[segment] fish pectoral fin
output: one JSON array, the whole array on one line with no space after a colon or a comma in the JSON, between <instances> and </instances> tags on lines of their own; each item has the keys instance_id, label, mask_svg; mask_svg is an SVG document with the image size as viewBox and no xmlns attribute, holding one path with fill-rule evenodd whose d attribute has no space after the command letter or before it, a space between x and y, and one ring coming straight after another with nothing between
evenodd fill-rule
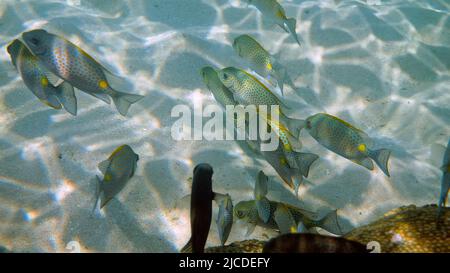
<instances>
[{"instance_id":1,"label":"fish pectoral fin","mask_svg":"<svg viewBox=\"0 0 450 273\"><path fill-rule=\"evenodd\" d=\"M366 158L358 159L352 159L353 162L360 165L365 167L366 168L373 171L374 167L372 160L368 157L364 157Z\"/></svg>"},{"instance_id":2,"label":"fish pectoral fin","mask_svg":"<svg viewBox=\"0 0 450 273\"><path fill-rule=\"evenodd\" d=\"M256 205L258 213L258 215L263 222L266 223L269 221L270 217L270 203L268 199L264 197L264 198L257 200L256 201Z\"/></svg>"},{"instance_id":3,"label":"fish pectoral fin","mask_svg":"<svg viewBox=\"0 0 450 273\"><path fill-rule=\"evenodd\" d=\"M40 62L39 64L39 68L43 74L44 74L48 81L51 85L56 86L60 85L63 81L63 79L62 79L53 73L45 67L45 65Z\"/></svg>"},{"instance_id":4,"label":"fish pectoral fin","mask_svg":"<svg viewBox=\"0 0 450 273\"><path fill-rule=\"evenodd\" d=\"M292 233L297 231L297 226L293 217L291 213L287 207L283 204L279 203L274 213L274 219L278 227L279 231L283 234L288 233Z\"/></svg>"},{"instance_id":5,"label":"fish pectoral fin","mask_svg":"<svg viewBox=\"0 0 450 273\"><path fill-rule=\"evenodd\" d=\"M252 234L255 229L256 225L257 224L249 223L247 224L247 228L246 235L244 236L248 237Z\"/></svg>"},{"instance_id":6,"label":"fish pectoral fin","mask_svg":"<svg viewBox=\"0 0 450 273\"><path fill-rule=\"evenodd\" d=\"M308 177L310 167L319 157L318 155L311 153L297 153L297 163L303 176L306 177Z\"/></svg>"},{"instance_id":7,"label":"fish pectoral fin","mask_svg":"<svg viewBox=\"0 0 450 273\"><path fill-rule=\"evenodd\" d=\"M111 160L109 158L103 161L98 164L98 169L102 172L100 173L105 174L107 169L110 164Z\"/></svg>"},{"instance_id":8,"label":"fish pectoral fin","mask_svg":"<svg viewBox=\"0 0 450 273\"><path fill-rule=\"evenodd\" d=\"M65 110L74 116L78 115L77 114L77 100L75 95L73 86L67 82L64 81L56 87L56 95L59 101L63 106Z\"/></svg>"}]
</instances>

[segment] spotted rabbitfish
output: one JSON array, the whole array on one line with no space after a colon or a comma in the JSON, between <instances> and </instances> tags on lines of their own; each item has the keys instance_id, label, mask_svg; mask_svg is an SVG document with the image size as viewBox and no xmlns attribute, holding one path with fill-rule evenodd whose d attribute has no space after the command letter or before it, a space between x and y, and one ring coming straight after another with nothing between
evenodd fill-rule
<instances>
[{"instance_id":1,"label":"spotted rabbitfish","mask_svg":"<svg viewBox=\"0 0 450 273\"><path fill-rule=\"evenodd\" d=\"M301 44L296 33L296 18L288 18L284 9L276 0L245 0L248 4L254 6L262 13L263 19L268 21L279 26L288 33L290 33L298 44L301 46Z\"/></svg>"},{"instance_id":2,"label":"spotted rabbitfish","mask_svg":"<svg viewBox=\"0 0 450 273\"><path fill-rule=\"evenodd\" d=\"M140 157L134 152L130 146L126 145L121 145L113 151L113 153L105 160L98 164L98 168L104 175L103 179L100 179L97 175L98 186L96 196L96 201L94 205L94 211L97 207L98 202L100 199L100 210L115 196L124 188L127 183L133 176L137 167L137 163Z\"/></svg>"},{"instance_id":3,"label":"spotted rabbitfish","mask_svg":"<svg viewBox=\"0 0 450 273\"><path fill-rule=\"evenodd\" d=\"M368 135L359 129L354 127L348 123L334 116L324 113L319 113L307 118L306 121L305 127L309 133L315 140L328 149L372 171L374 167L371 159L373 159L385 174L389 177L388 164L389 157L391 152L387 149L372 150L372 141Z\"/></svg>"},{"instance_id":4,"label":"spotted rabbitfish","mask_svg":"<svg viewBox=\"0 0 450 273\"><path fill-rule=\"evenodd\" d=\"M22 38L29 49L43 64L46 68L59 77L79 89L104 101L109 104L111 96L119 113L124 116L127 114L130 105L140 100L144 96L125 93L114 90L107 81L106 74L113 75L83 50L66 39L50 33L42 29L36 29L22 34Z\"/></svg>"},{"instance_id":5,"label":"spotted rabbitfish","mask_svg":"<svg viewBox=\"0 0 450 273\"><path fill-rule=\"evenodd\" d=\"M12 63L16 68L25 84L32 93L43 103L55 109L61 109L62 105L70 114L75 115L77 114L77 101L75 96L73 87L68 82L62 82L55 87L49 78L51 74L40 61L37 57L33 56L26 46L19 40L16 39L8 45L7 50L10 55Z\"/></svg>"},{"instance_id":6,"label":"spotted rabbitfish","mask_svg":"<svg viewBox=\"0 0 450 273\"><path fill-rule=\"evenodd\" d=\"M283 94L284 84L287 83L295 90L295 87L287 72L286 68L284 67L252 37L246 34L235 37L233 44L233 48L238 55L248 63L251 69L269 81L271 85L279 87L282 94Z\"/></svg>"}]
</instances>

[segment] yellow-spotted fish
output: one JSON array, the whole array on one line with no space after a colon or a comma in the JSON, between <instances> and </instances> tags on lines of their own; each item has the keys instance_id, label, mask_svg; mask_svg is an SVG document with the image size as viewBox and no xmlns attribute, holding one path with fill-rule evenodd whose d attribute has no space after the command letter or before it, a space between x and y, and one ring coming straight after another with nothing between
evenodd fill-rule
<instances>
[{"instance_id":1,"label":"yellow-spotted fish","mask_svg":"<svg viewBox=\"0 0 450 273\"><path fill-rule=\"evenodd\" d=\"M96 209L98 201L100 199L100 209L104 207L109 201L123 189L129 180L134 175L139 157L132 149L129 145L122 145L113 151L113 153L106 160L99 163L98 168L105 175L102 181L97 175L98 185L94 210Z\"/></svg>"},{"instance_id":2,"label":"yellow-spotted fish","mask_svg":"<svg viewBox=\"0 0 450 273\"><path fill-rule=\"evenodd\" d=\"M326 216L319 220L313 220L318 216L314 213L288 204L269 200L265 196L255 196L256 200L243 201L239 202L234 208L234 215L239 220L245 221L248 227L247 236L249 236L257 225L263 227L278 230L283 233L288 232L297 232L297 226L304 226L308 230L314 227L319 227L328 231L334 234L340 235L342 232L338 223L336 210L329 213ZM255 186L255 193L265 193L264 189L256 189L259 187L264 186L264 183L257 183ZM268 204L260 205L257 199L262 200L263 197Z\"/></svg>"},{"instance_id":3,"label":"yellow-spotted fish","mask_svg":"<svg viewBox=\"0 0 450 273\"><path fill-rule=\"evenodd\" d=\"M309 153L303 153L294 151L290 145L288 138L292 135L285 129L281 129L277 134L280 135L280 140L277 149L273 151L260 151L260 142L255 140L247 140L248 145L256 152L264 157L272 166L280 176L285 183L295 190L296 194L298 193L298 189L303 181L303 176L307 177L311 165L318 157L317 155ZM200 70L205 84L212 93L217 101L224 107L227 105L236 105L238 104L234 99L232 92L221 82L216 71L211 67L205 67ZM279 125L272 125L275 129L279 128ZM289 164L290 161L292 165Z\"/></svg>"},{"instance_id":4,"label":"yellow-spotted fish","mask_svg":"<svg viewBox=\"0 0 450 273\"><path fill-rule=\"evenodd\" d=\"M442 211L442 207L446 207L446 202L450 186L450 140L449 140L446 151L444 155L443 164L441 168L443 172L442 180L441 185L441 190L439 202L438 207L439 205L438 214L440 215Z\"/></svg>"},{"instance_id":5,"label":"yellow-spotted fish","mask_svg":"<svg viewBox=\"0 0 450 273\"><path fill-rule=\"evenodd\" d=\"M274 86L278 85L283 95L283 91L284 83L289 84L295 90L295 86L287 73L287 70L271 55L253 38L246 34L237 37L233 42L233 48L238 55L249 63L250 68L268 80Z\"/></svg>"},{"instance_id":6,"label":"yellow-spotted fish","mask_svg":"<svg viewBox=\"0 0 450 273\"><path fill-rule=\"evenodd\" d=\"M388 162L391 151L386 149L373 150L371 149L372 141L367 134L344 121L334 116L324 113L319 113L307 118L305 127L309 133L315 140L328 149L356 163L365 167L372 171L374 167L371 159L373 159L385 174L389 177Z\"/></svg>"},{"instance_id":7,"label":"yellow-spotted fish","mask_svg":"<svg viewBox=\"0 0 450 273\"><path fill-rule=\"evenodd\" d=\"M286 128L293 132L297 131L304 126L304 121L290 118L285 115L284 111L289 109L271 90L254 76L243 70L233 67L227 67L217 72L219 78L225 87L232 92L233 98L236 102L245 106L250 105L260 106L264 105L268 107L273 106L279 106L279 118L282 125L286 125ZM268 108L268 114L271 112Z\"/></svg>"},{"instance_id":8,"label":"yellow-spotted fish","mask_svg":"<svg viewBox=\"0 0 450 273\"><path fill-rule=\"evenodd\" d=\"M301 149L301 142L293 136L291 132L295 132L304 126L305 121L287 117L282 110L287 108L287 106L283 104L277 96L273 94L271 90L256 78L245 71L234 67L228 67L219 71L218 74L220 80L233 94L233 99L240 104L246 106L251 105L260 106L264 105L269 107L274 105L279 107L279 121L273 120L270 115L267 117L263 117L272 129L280 138L290 166L294 168L299 168L303 171L307 168L301 166L303 161L298 162L295 158L295 150ZM307 173L303 172L303 173L307 177Z\"/></svg>"},{"instance_id":9,"label":"yellow-spotted fish","mask_svg":"<svg viewBox=\"0 0 450 273\"><path fill-rule=\"evenodd\" d=\"M28 89L43 103L55 109L62 109L61 104L71 115L76 115L77 111L77 101L75 96L73 87L68 82L62 82L56 87L50 82L49 78L51 74L39 60L37 57L33 56L26 46L19 40L16 39L8 45L7 50L11 58L12 63L15 66Z\"/></svg>"},{"instance_id":10,"label":"yellow-spotted fish","mask_svg":"<svg viewBox=\"0 0 450 273\"><path fill-rule=\"evenodd\" d=\"M69 41L63 38L41 29L37 29L21 34L26 45L30 50L46 67L50 71L75 87L110 104L110 96L113 100L117 109L121 115L126 115L131 104L136 102L143 98L143 96L125 93L114 90L107 81L106 74L112 74L83 50Z\"/></svg>"},{"instance_id":11,"label":"yellow-spotted fish","mask_svg":"<svg viewBox=\"0 0 450 273\"><path fill-rule=\"evenodd\" d=\"M205 66L200 70L202 77L204 83L213 95L216 101L220 103L224 108L228 105L237 105L236 101L233 99L233 95L229 89L221 82L215 69L209 66Z\"/></svg>"},{"instance_id":12,"label":"yellow-spotted fish","mask_svg":"<svg viewBox=\"0 0 450 273\"><path fill-rule=\"evenodd\" d=\"M230 233L233 222L233 205L232 200L229 194L224 195L222 194L215 193L215 199L219 207L218 216L217 214L216 224L218 229L219 237L221 241L221 246L225 245L226 242Z\"/></svg>"},{"instance_id":13,"label":"yellow-spotted fish","mask_svg":"<svg viewBox=\"0 0 450 273\"><path fill-rule=\"evenodd\" d=\"M298 44L301 45L301 44L296 33L296 19L292 18L287 18L286 13L283 7L275 0L246 0L247 3L254 6L262 13L263 19L278 25L284 30L288 33L290 33Z\"/></svg>"}]
</instances>

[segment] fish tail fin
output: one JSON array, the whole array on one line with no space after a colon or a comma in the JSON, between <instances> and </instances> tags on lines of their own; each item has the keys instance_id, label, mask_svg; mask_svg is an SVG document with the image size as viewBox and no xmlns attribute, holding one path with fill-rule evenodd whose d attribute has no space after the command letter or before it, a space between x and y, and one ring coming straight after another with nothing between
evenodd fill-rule
<instances>
[{"instance_id":1,"label":"fish tail fin","mask_svg":"<svg viewBox=\"0 0 450 273\"><path fill-rule=\"evenodd\" d=\"M294 18L287 18L285 22L286 25L289 31L293 36L297 43L301 46L301 44L296 33L296 19Z\"/></svg>"},{"instance_id":2,"label":"fish tail fin","mask_svg":"<svg viewBox=\"0 0 450 273\"><path fill-rule=\"evenodd\" d=\"M191 253L193 252L192 245L192 238L190 238L188 242L186 244L180 251L182 253Z\"/></svg>"},{"instance_id":3,"label":"fish tail fin","mask_svg":"<svg viewBox=\"0 0 450 273\"><path fill-rule=\"evenodd\" d=\"M311 153L302 153L300 152L296 154L297 159L297 163L303 176L306 177L308 177L310 167L319 157L318 155Z\"/></svg>"},{"instance_id":4,"label":"fish tail fin","mask_svg":"<svg viewBox=\"0 0 450 273\"><path fill-rule=\"evenodd\" d=\"M338 220L337 210L333 210L326 215L320 220L319 219L318 225L319 227L324 229L327 231L337 235L341 235L343 234L340 226Z\"/></svg>"},{"instance_id":5,"label":"fish tail fin","mask_svg":"<svg viewBox=\"0 0 450 273\"><path fill-rule=\"evenodd\" d=\"M100 178L97 175L96 177L97 182L96 185L97 185L96 189L95 200L96 198L92 211L93 214L97 208L97 205L99 201L101 192L101 187L102 183Z\"/></svg>"},{"instance_id":6,"label":"fish tail fin","mask_svg":"<svg viewBox=\"0 0 450 273\"><path fill-rule=\"evenodd\" d=\"M112 97L116 107L118 111L121 115L126 116L126 115L131 104L135 103L143 98L145 96L139 95L131 94L115 91L113 96Z\"/></svg>"},{"instance_id":7,"label":"fish tail fin","mask_svg":"<svg viewBox=\"0 0 450 273\"><path fill-rule=\"evenodd\" d=\"M77 100L75 95L73 86L70 84L66 82L62 82L55 88L56 92L55 92L57 97L59 101L63 106L65 110L74 116L78 115L77 114Z\"/></svg>"},{"instance_id":8,"label":"fish tail fin","mask_svg":"<svg viewBox=\"0 0 450 273\"><path fill-rule=\"evenodd\" d=\"M369 154L368 152L369 157L373 159L375 162L385 174L389 177L390 177L389 171L388 168L388 162L390 155L391 151L387 149L378 149L380 150L370 151L369 149Z\"/></svg>"}]
</instances>

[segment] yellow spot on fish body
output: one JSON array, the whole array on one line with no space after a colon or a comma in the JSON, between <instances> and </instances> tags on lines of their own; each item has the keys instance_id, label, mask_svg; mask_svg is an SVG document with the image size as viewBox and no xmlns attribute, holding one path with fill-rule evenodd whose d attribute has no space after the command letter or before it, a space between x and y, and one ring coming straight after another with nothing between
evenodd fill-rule
<instances>
[{"instance_id":1,"label":"yellow spot on fish body","mask_svg":"<svg viewBox=\"0 0 450 273\"><path fill-rule=\"evenodd\" d=\"M268 70L272 70L273 68L271 63L268 63L266 66L266 67Z\"/></svg>"},{"instance_id":2,"label":"yellow spot on fish body","mask_svg":"<svg viewBox=\"0 0 450 273\"><path fill-rule=\"evenodd\" d=\"M280 9L279 9L276 14L277 17L283 19L285 18L285 16L284 12Z\"/></svg>"},{"instance_id":3,"label":"yellow spot on fish body","mask_svg":"<svg viewBox=\"0 0 450 273\"><path fill-rule=\"evenodd\" d=\"M105 181L107 182L111 181L112 177L111 174L106 174L104 178Z\"/></svg>"},{"instance_id":4,"label":"yellow spot on fish body","mask_svg":"<svg viewBox=\"0 0 450 273\"><path fill-rule=\"evenodd\" d=\"M360 144L357 149L361 152L366 152L366 145L364 144Z\"/></svg>"},{"instance_id":5,"label":"yellow spot on fish body","mask_svg":"<svg viewBox=\"0 0 450 273\"><path fill-rule=\"evenodd\" d=\"M296 233L297 231L296 227L292 226L291 225L290 232L292 233Z\"/></svg>"},{"instance_id":6,"label":"yellow spot on fish body","mask_svg":"<svg viewBox=\"0 0 450 273\"><path fill-rule=\"evenodd\" d=\"M102 89L106 89L108 87L108 83L104 80L100 80L98 84L98 86Z\"/></svg>"},{"instance_id":7,"label":"yellow spot on fish body","mask_svg":"<svg viewBox=\"0 0 450 273\"><path fill-rule=\"evenodd\" d=\"M284 157L280 157L280 159L279 159L281 164L283 165L287 165L287 162L285 158Z\"/></svg>"},{"instance_id":8,"label":"yellow spot on fish body","mask_svg":"<svg viewBox=\"0 0 450 273\"><path fill-rule=\"evenodd\" d=\"M48 79L46 77L42 77L41 80L41 84L43 87L47 87L49 82L48 83Z\"/></svg>"}]
</instances>

